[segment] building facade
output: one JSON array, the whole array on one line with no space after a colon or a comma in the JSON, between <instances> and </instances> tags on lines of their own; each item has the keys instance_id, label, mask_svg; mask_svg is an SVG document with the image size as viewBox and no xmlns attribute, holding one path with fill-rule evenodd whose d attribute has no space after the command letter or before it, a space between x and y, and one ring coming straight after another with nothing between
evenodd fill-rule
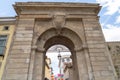
<instances>
[{"instance_id":1,"label":"building facade","mask_svg":"<svg viewBox=\"0 0 120 80\"><path fill-rule=\"evenodd\" d=\"M64 55L63 54L62 59L61 63L62 62L61 64L64 76L63 75L64 79L65 80L73 80L71 76L73 75L72 70L73 69L72 66L73 66L72 63L72 59L69 57L72 55Z\"/></svg>"},{"instance_id":2,"label":"building facade","mask_svg":"<svg viewBox=\"0 0 120 80\"><path fill-rule=\"evenodd\" d=\"M8 54L9 56L9 52L11 48L11 46L13 44L11 44L14 37L13 36L15 31L13 30L15 30L16 18L14 17L1 17L0 20L0 80L1 80L2 76L5 66L7 58ZM47 59L44 61L46 61L45 66L45 77L46 77L50 80L51 78L51 68L50 63L51 65L51 60L49 58L45 58Z\"/></svg>"},{"instance_id":3,"label":"building facade","mask_svg":"<svg viewBox=\"0 0 120 80\"><path fill-rule=\"evenodd\" d=\"M16 10L17 15L15 23L15 31L13 30L14 34L13 38L9 38L12 40L11 47L8 48L7 52L4 57L5 62L2 63L1 69L3 74L1 80L43 80L45 76L45 55L48 48L56 44L58 44L65 45L71 52L71 58L73 62L73 70L70 72L74 74L71 77L75 80L116 80L117 76L113 65L112 60L110 55L106 43L105 45L105 40L100 26L98 14L100 8L99 4L74 3L51 3L31 2L19 2L14 5L15 12ZM2 40L6 40L6 38L2 38ZM1 52L3 52L3 48ZM4 43L3 46L5 46ZM9 56L8 54L9 51Z\"/></svg>"},{"instance_id":4,"label":"building facade","mask_svg":"<svg viewBox=\"0 0 120 80\"><path fill-rule=\"evenodd\" d=\"M50 80L51 80L52 73L51 60L51 59L46 57L45 62L46 62L45 65L45 78L49 79Z\"/></svg>"},{"instance_id":5,"label":"building facade","mask_svg":"<svg viewBox=\"0 0 120 80\"><path fill-rule=\"evenodd\" d=\"M16 21L15 17L1 17L0 20L0 79L1 79L5 66L8 54L10 50L10 48L13 38L13 36L15 28L15 21Z\"/></svg>"},{"instance_id":6,"label":"building facade","mask_svg":"<svg viewBox=\"0 0 120 80\"><path fill-rule=\"evenodd\" d=\"M117 42L107 42L109 52L110 52L112 58L113 64L115 68L118 78L120 79L120 41L115 41Z\"/></svg>"}]
</instances>

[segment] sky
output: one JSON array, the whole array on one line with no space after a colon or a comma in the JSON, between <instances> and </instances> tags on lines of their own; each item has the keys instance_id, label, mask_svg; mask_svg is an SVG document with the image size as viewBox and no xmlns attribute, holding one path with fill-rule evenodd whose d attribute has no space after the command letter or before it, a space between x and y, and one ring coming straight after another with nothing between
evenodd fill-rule
<instances>
[{"instance_id":1,"label":"sky","mask_svg":"<svg viewBox=\"0 0 120 80\"><path fill-rule=\"evenodd\" d=\"M99 19L102 28L103 34L104 32L105 39L107 42L112 41L120 41L120 0L1 0L0 3L0 17L12 17L16 16L16 14L12 5L13 4L15 4L15 2L26 2L30 1L34 2L38 1L36 2L69 2L82 3L80 2L85 3L99 3L102 8L98 15L99 17L100 15L100 21ZM54 57L52 56L51 56L52 58ZM57 59L57 54L56 57ZM55 63L57 62L52 62Z\"/></svg>"}]
</instances>

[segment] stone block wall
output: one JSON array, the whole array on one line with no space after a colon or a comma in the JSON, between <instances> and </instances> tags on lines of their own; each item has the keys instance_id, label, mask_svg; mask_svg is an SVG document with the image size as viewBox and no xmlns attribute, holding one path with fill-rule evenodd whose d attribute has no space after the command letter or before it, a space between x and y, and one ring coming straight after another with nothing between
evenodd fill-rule
<instances>
[{"instance_id":1,"label":"stone block wall","mask_svg":"<svg viewBox=\"0 0 120 80\"><path fill-rule=\"evenodd\" d=\"M85 30L85 34L88 47L89 57L90 55L90 60L92 67L93 72L92 72L94 75L95 80L114 80L114 76L113 78L114 74L112 64L110 60L109 55L106 48L105 42L102 31L100 25L98 21L98 18L94 18L94 17L90 19L83 19L83 23Z\"/></svg>"},{"instance_id":2,"label":"stone block wall","mask_svg":"<svg viewBox=\"0 0 120 80\"><path fill-rule=\"evenodd\" d=\"M20 18L20 16L17 22L14 36L12 45L10 53L9 53L6 66L3 78L2 80L27 80L28 72L30 57L31 49L32 39L33 35L34 19L28 19Z\"/></svg>"}]
</instances>

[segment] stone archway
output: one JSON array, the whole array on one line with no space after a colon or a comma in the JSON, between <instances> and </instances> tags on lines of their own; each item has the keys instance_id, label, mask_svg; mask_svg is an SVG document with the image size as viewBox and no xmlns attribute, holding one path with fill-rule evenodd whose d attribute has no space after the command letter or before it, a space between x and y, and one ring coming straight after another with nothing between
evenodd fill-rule
<instances>
[{"instance_id":1,"label":"stone archway","mask_svg":"<svg viewBox=\"0 0 120 80\"><path fill-rule=\"evenodd\" d=\"M75 70L73 70L74 76L74 80L115 80L116 75L111 59L110 55L107 50L103 34L98 19L99 21L98 13L101 7L97 4L75 3L52 3L30 2L19 2L14 5L14 7L18 15L16 18L16 27L13 39L13 42L11 46L10 52L7 58L6 64L3 76L2 75L2 80L43 80L44 74L44 56L47 49L51 46L55 44L62 44L69 48L70 49L72 53L74 66Z\"/></svg>"},{"instance_id":2,"label":"stone archway","mask_svg":"<svg viewBox=\"0 0 120 80\"><path fill-rule=\"evenodd\" d=\"M64 28L61 30L61 34L57 35L59 34L56 34L56 32L57 30L53 28L54 29L50 29L46 31L39 37L36 46L37 44L37 50L35 54L35 62L33 76L33 80L37 80L36 79L40 80L44 78L44 65L45 53L50 46L51 48L51 46L56 44L60 44L64 45L69 48L72 54L73 66L74 64L73 69L73 77L71 77L75 80L82 79L82 78L87 80L88 78L88 74L87 70L86 72L87 68L85 57L84 51L82 46L83 46L82 42L79 36L74 32L68 29ZM41 76L38 75L42 74L41 75ZM45 51L42 51L43 50ZM80 51L77 51L78 50ZM84 75L86 76L83 76Z\"/></svg>"}]
</instances>

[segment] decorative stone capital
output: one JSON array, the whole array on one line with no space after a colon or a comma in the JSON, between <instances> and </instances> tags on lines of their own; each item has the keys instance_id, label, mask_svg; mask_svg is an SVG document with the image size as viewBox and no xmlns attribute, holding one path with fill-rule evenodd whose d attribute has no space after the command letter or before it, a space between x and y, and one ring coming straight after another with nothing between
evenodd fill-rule
<instances>
[{"instance_id":1,"label":"decorative stone capital","mask_svg":"<svg viewBox=\"0 0 120 80\"><path fill-rule=\"evenodd\" d=\"M83 49L82 45L81 47L73 49L77 52L84 50Z\"/></svg>"},{"instance_id":2,"label":"decorative stone capital","mask_svg":"<svg viewBox=\"0 0 120 80\"><path fill-rule=\"evenodd\" d=\"M81 47L75 48L76 53L77 52L81 51L85 49L89 49L88 48L86 44L83 44Z\"/></svg>"},{"instance_id":3,"label":"decorative stone capital","mask_svg":"<svg viewBox=\"0 0 120 80\"><path fill-rule=\"evenodd\" d=\"M45 49L41 48L39 48L35 49L39 52L44 53L45 51Z\"/></svg>"},{"instance_id":4,"label":"decorative stone capital","mask_svg":"<svg viewBox=\"0 0 120 80\"><path fill-rule=\"evenodd\" d=\"M83 49L88 49L88 48L87 44L84 44L82 45Z\"/></svg>"},{"instance_id":5,"label":"decorative stone capital","mask_svg":"<svg viewBox=\"0 0 120 80\"><path fill-rule=\"evenodd\" d=\"M37 48L36 44L35 46L34 44L32 47L33 50L36 50Z\"/></svg>"}]
</instances>

